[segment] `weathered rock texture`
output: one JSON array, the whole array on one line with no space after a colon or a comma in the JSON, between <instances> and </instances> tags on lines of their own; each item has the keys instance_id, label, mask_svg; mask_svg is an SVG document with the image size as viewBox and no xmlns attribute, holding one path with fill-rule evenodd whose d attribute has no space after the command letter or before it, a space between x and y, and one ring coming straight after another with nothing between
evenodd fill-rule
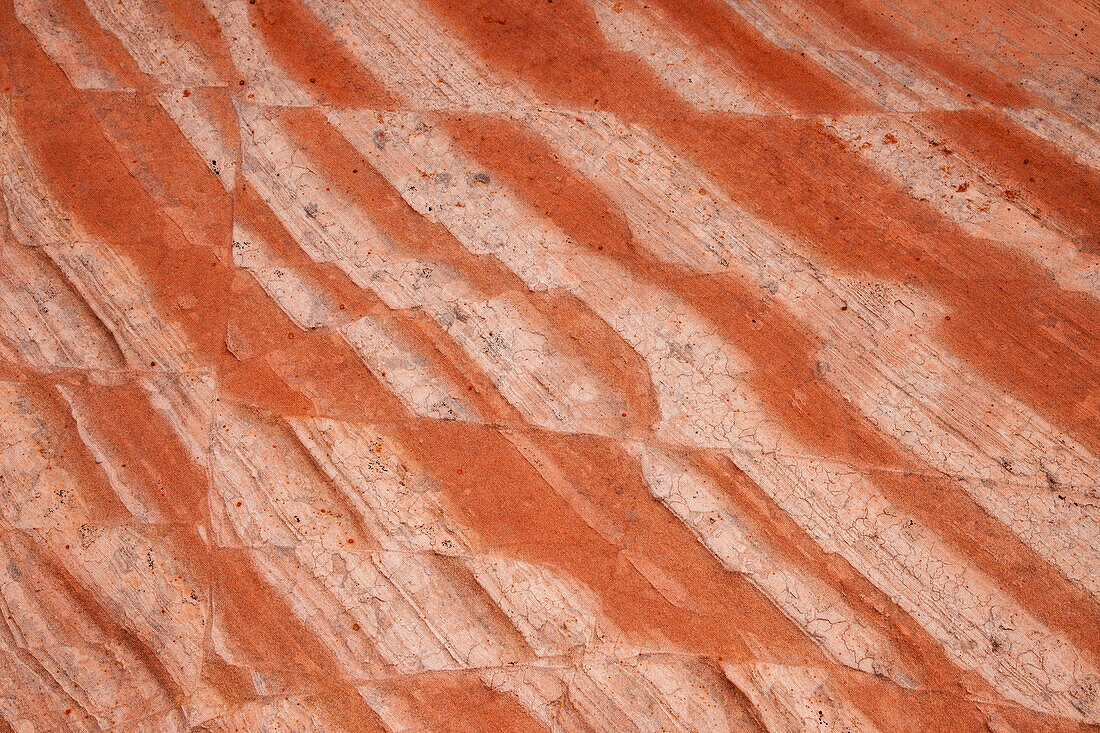
<instances>
[{"instance_id":1,"label":"weathered rock texture","mask_svg":"<svg viewBox=\"0 0 1100 733\"><path fill-rule=\"evenodd\" d=\"M1100 723L1100 8L1089 0L646 0L1 0L0 18L0 731L1084 731Z\"/></svg>"}]
</instances>

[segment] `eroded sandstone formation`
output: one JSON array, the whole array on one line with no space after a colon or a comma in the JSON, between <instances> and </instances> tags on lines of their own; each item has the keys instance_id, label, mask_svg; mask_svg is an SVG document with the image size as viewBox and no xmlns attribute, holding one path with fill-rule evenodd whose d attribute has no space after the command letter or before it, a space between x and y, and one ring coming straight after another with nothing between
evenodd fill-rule
<instances>
[{"instance_id":1,"label":"eroded sandstone formation","mask_svg":"<svg viewBox=\"0 0 1100 733\"><path fill-rule=\"evenodd\" d=\"M878 0L0 0L0 731L1085 731L1100 724L1100 8L1091 2Z\"/></svg>"}]
</instances>

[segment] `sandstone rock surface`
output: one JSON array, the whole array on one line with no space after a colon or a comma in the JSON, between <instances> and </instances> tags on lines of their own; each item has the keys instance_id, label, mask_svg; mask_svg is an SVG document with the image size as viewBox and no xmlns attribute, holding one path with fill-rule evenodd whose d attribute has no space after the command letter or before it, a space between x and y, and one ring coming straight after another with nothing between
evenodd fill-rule
<instances>
[{"instance_id":1,"label":"sandstone rock surface","mask_svg":"<svg viewBox=\"0 0 1100 733\"><path fill-rule=\"evenodd\" d=\"M0 731L715 731L1100 731L1100 6L1086 0L167 0L0 0Z\"/></svg>"}]
</instances>

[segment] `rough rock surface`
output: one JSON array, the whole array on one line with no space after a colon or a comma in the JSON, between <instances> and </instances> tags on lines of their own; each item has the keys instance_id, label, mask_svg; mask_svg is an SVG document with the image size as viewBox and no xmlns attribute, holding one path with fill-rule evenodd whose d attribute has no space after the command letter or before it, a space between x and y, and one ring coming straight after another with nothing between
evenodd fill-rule
<instances>
[{"instance_id":1,"label":"rough rock surface","mask_svg":"<svg viewBox=\"0 0 1100 733\"><path fill-rule=\"evenodd\" d=\"M0 730L19 731L1085 731L1100 725L1100 7L1092 0L282 0L0 0Z\"/></svg>"}]
</instances>

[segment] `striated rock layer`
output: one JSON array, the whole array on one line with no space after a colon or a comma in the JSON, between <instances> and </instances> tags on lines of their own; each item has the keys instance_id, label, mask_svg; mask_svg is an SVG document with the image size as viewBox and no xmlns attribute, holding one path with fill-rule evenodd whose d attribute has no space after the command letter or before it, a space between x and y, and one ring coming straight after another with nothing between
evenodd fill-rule
<instances>
[{"instance_id":1,"label":"striated rock layer","mask_svg":"<svg viewBox=\"0 0 1100 733\"><path fill-rule=\"evenodd\" d=\"M0 730L25 731L1079 731L1100 729L1100 10L1091 0L854 0L0 0Z\"/></svg>"}]
</instances>

